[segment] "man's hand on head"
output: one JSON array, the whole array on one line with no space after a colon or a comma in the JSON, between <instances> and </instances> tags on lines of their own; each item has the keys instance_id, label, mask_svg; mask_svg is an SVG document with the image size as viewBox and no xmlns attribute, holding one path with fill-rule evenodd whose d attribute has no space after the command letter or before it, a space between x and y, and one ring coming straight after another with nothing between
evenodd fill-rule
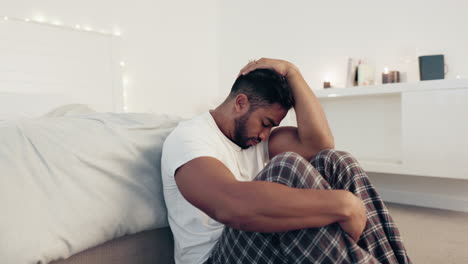
<instances>
[{"instance_id":1,"label":"man's hand on head","mask_svg":"<svg viewBox=\"0 0 468 264\"><path fill-rule=\"evenodd\" d=\"M239 73L239 76L248 74L248 73L257 69L269 69L274 71L286 78L291 74L296 71L298 71L298 68L293 64L287 61L283 60L274 59L266 58L262 58L258 60L254 60L248 63L247 65L243 67Z\"/></svg>"},{"instance_id":2,"label":"man's hand on head","mask_svg":"<svg viewBox=\"0 0 468 264\"><path fill-rule=\"evenodd\" d=\"M334 148L334 139L324 112L318 99L312 90L308 85L297 67L293 63L283 60L264 58L252 61L242 68L239 75L245 75L252 71L259 69L266 69L274 71L285 78L287 81L294 100L293 108L296 114L297 128L279 128L274 130L269 141L269 153L279 153L289 151L300 153L304 158L309 159L316 155L321 150Z\"/></svg>"}]
</instances>

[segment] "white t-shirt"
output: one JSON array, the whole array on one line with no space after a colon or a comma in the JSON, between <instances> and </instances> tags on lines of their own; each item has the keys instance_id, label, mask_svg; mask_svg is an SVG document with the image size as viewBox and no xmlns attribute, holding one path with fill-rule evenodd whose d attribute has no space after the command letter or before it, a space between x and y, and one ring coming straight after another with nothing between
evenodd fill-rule
<instances>
[{"instance_id":1,"label":"white t-shirt","mask_svg":"<svg viewBox=\"0 0 468 264\"><path fill-rule=\"evenodd\" d=\"M202 263L208 259L211 250L218 240L222 232L224 225L211 218L185 200L177 187L174 176L176 169L188 162L198 157L207 156L213 157L221 161L233 174L238 181L250 181L263 169L268 159L267 140L244 150L231 141L221 132L211 114L207 112L190 120L180 122L164 143L161 162L164 196L168 212L169 223L174 236L175 244L175 264L191 264Z\"/></svg>"}]
</instances>

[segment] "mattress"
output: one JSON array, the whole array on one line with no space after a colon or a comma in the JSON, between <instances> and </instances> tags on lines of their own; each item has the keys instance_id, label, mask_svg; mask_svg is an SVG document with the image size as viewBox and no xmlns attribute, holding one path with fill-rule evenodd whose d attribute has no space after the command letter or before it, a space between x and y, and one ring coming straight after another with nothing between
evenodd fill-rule
<instances>
[{"instance_id":1,"label":"mattress","mask_svg":"<svg viewBox=\"0 0 468 264\"><path fill-rule=\"evenodd\" d=\"M173 249L173 241L172 234L169 228L165 227L137 233L132 235L128 235L105 243L101 245L88 249L80 253L74 255L66 259L51 262L48 264L130 264L174 264Z\"/></svg>"}]
</instances>

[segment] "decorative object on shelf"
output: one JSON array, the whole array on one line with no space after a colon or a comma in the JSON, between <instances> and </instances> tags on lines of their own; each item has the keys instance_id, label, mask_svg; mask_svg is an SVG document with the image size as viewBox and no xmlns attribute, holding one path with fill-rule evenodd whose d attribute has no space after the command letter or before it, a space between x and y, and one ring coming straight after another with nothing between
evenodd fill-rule
<instances>
[{"instance_id":1,"label":"decorative object on shelf","mask_svg":"<svg viewBox=\"0 0 468 264\"><path fill-rule=\"evenodd\" d=\"M400 82L400 75L399 71L390 71L389 73L387 66L386 68L385 66L384 71L382 74L382 82L383 84L390 83L396 83Z\"/></svg>"},{"instance_id":2,"label":"decorative object on shelf","mask_svg":"<svg viewBox=\"0 0 468 264\"><path fill-rule=\"evenodd\" d=\"M358 64L356 59L350 58L348 58L347 70L346 85L345 87L352 87L357 86L357 68Z\"/></svg>"},{"instance_id":3,"label":"decorative object on shelf","mask_svg":"<svg viewBox=\"0 0 468 264\"><path fill-rule=\"evenodd\" d=\"M359 61L359 64L357 70L358 82L358 86L364 86L373 85L374 83L374 70L370 65L363 63L361 62L363 61Z\"/></svg>"},{"instance_id":4,"label":"decorative object on shelf","mask_svg":"<svg viewBox=\"0 0 468 264\"><path fill-rule=\"evenodd\" d=\"M331 83L329 81L325 81L323 85L323 88L331 88Z\"/></svg>"},{"instance_id":5,"label":"decorative object on shelf","mask_svg":"<svg viewBox=\"0 0 468 264\"><path fill-rule=\"evenodd\" d=\"M419 60L420 80L429 80L444 79L446 73L444 68L446 67L445 63L444 62L444 55L429 55L427 56L421 56L420 55Z\"/></svg>"}]
</instances>

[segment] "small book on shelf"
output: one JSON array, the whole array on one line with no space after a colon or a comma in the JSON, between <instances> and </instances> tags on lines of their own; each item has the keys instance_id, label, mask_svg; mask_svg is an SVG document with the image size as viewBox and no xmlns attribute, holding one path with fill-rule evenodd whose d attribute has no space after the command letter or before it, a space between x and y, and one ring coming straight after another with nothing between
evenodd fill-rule
<instances>
[{"instance_id":1,"label":"small book on shelf","mask_svg":"<svg viewBox=\"0 0 468 264\"><path fill-rule=\"evenodd\" d=\"M444 55L431 55L429 56L421 56L420 55L419 60L420 80L429 80L444 79L445 75Z\"/></svg>"}]
</instances>

